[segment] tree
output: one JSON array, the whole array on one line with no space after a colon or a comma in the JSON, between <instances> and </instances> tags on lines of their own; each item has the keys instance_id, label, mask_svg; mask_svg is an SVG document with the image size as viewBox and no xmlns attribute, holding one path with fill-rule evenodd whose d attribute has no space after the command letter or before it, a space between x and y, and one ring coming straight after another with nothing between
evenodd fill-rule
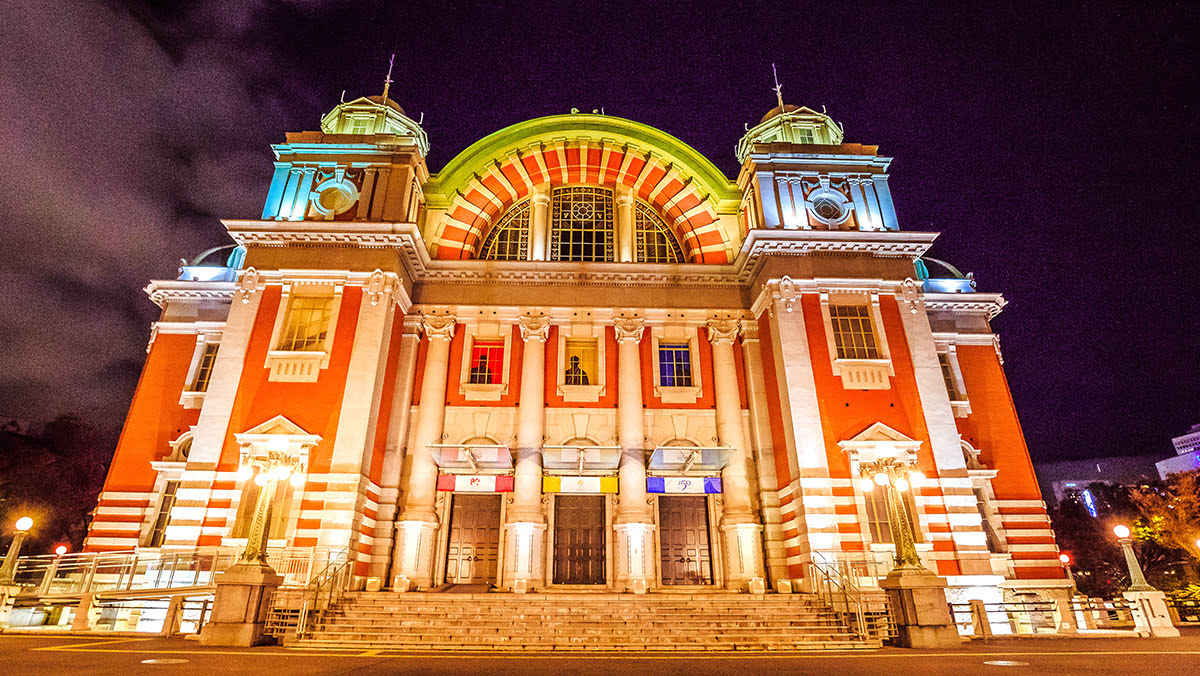
<instances>
[{"instance_id":1,"label":"tree","mask_svg":"<svg viewBox=\"0 0 1200 676\"><path fill-rule=\"evenodd\" d=\"M1140 514L1139 538L1157 542L1168 548L1184 551L1195 561L1200 561L1200 547L1196 544L1200 535L1200 469L1170 475L1163 481L1136 487L1130 493L1130 499Z\"/></svg>"}]
</instances>

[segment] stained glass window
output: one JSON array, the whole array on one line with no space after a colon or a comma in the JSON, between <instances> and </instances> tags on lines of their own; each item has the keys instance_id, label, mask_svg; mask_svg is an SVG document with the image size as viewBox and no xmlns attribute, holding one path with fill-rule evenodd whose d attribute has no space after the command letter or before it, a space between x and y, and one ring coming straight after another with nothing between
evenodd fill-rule
<instances>
[{"instance_id":1,"label":"stained glass window","mask_svg":"<svg viewBox=\"0 0 1200 676\"><path fill-rule=\"evenodd\" d=\"M678 263L684 261L680 245L666 224L650 206L638 201L635 206L634 214L636 239L636 260L643 262L658 263Z\"/></svg>"},{"instance_id":2,"label":"stained glass window","mask_svg":"<svg viewBox=\"0 0 1200 676\"><path fill-rule=\"evenodd\" d=\"M489 231L481 248L480 258L492 260L524 260L528 259L529 241L530 203L528 199L511 207Z\"/></svg>"},{"instance_id":3,"label":"stained glass window","mask_svg":"<svg viewBox=\"0 0 1200 676\"><path fill-rule=\"evenodd\" d=\"M602 188L583 186L556 188L552 195L552 221L550 251L552 260L589 262L614 260L614 212L612 191Z\"/></svg>"}]
</instances>

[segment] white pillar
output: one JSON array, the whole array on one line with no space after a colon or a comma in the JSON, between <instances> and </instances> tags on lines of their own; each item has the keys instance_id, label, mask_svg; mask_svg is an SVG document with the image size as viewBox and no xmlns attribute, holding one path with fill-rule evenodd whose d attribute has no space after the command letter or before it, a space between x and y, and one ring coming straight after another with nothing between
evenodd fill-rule
<instances>
[{"instance_id":1,"label":"white pillar","mask_svg":"<svg viewBox=\"0 0 1200 676\"><path fill-rule=\"evenodd\" d=\"M645 592L647 580L654 570L650 556L652 549L650 541L653 525L647 500L644 449L644 423L639 344L645 329L645 320L637 317L618 317L614 322L618 346L618 405L617 420L619 443L622 450L618 471L619 495L614 525L618 534L616 570L616 584L638 592Z\"/></svg>"},{"instance_id":2,"label":"white pillar","mask_svg":"<svg viewBox=\"0 0 1200 676\"><path fill-rule=\"evenodd\" d=\"M452 315L431 315L424 317L423 328L429 340L421 390L421 396L412 446L410 452L411 464L403 512L397 522L396 547L393 562L393 585L402 591L412 587L429 587L432 582L434 540L438 522L435 506L438 469L428 446L439 442L443 433L449 350L457 319Z\"/></svg>"},{"instance_id":3,"label":"white pillar","mask_svg":"<svg viewBox=\"0 0 1200 676\"><path fill-rule=\"evenodd\" d=\"M517 419L517 451L512 502L506 512L507 531L504 580L512 580L514 590L525 591L531 586L544 585L542 566L544 536L546 521L542 503L542 469L541 456L544 438L545 418L544 402L545 344L548 337L549 321L548 317L526 315L518 321L524 345Z\"/></svg>"},{"instance_id":4,"label":"white pillar","mask_svg":"<svg viewBox=\"0 0 1200 676\"><path fill-rule=\"evenodd\" d=\"M723 511L720 527L724 535L728 586L734 590L753 583L756 588L762 587L761 527L753 514L744 429L733 346L740 329L738 319L710 319L707 324L707 334L712 347L713 359L713 377L716 408L717 435L720 445L730 448L730 455L722 473Z\"/></svg>"},{"instance_id":5,"label":"white pillar","mask_svg":"<svg viewBox=\"0 0 1200 676\"><path fill-rule=\"evenodd\" d=\"M532 206L530 221L530 251L531 259L535 261L542 261L549 260L549 230L551 198L549 185L535 187L531 200Z\"/></svg>"},{"instance_id":6,"label":"white pillar","mask_svg":"<svg viewBox=\"0 0 1200 676\"><path fill-rule=\"evenodd\" d=\"M633 262L635 253L634 204L634 199L628 187L618 186L618 191L616 199L615 229L616 239L617 262Z\"/></svg>"}]
</instances>

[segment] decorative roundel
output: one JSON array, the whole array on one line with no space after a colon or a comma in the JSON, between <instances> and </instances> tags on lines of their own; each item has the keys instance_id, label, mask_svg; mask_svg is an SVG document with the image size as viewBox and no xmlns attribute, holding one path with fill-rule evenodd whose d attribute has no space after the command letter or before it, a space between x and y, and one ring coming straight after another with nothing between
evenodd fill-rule
<instances>
[{"instance_id":1,"label":"decorative roundel","mask_svg":"<svg viewBox=\"0 0 1200 676\"><path fill-rule=\"evenodd\" d=\"M593 218L594 214L594 208L591 203L583 202L577 202L571 206L571 217L576 220L589 220Z\"/></svg>"},{"instance_id":2,"label":"decorative roundel","mask_svg":"<svg viewBox=\"0 0 1200 676\"><path fill-rule=\"evenodd\" d=\"M851 209L849 202L843 194L830 188L821 187L809 194L808 205L809 209L818 220L829 225L838 224L847 218Z\"/></svg>"},{"instance_id":3,"label":"decorative roundel","mask_svg":"<svg viewBox=\"0 0 1200 676\"><path fill-rule=\"evenodd\" d=\"M331 178L319 184L314 190L313 205L318 212L328 215L337 215L349 209L358 199L358 191L354 184L344 179Z\"/></svg>"}]
</instances>

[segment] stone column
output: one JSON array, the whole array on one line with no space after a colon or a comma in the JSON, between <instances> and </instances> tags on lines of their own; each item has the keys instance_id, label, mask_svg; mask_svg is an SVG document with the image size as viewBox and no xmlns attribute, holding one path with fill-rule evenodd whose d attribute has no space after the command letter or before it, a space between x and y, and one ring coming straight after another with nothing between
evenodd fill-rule
<instances>
[{"instance_id":1,"label":"stone column","mask_svg":"<svg viewBox=\"0 0 1200 676\"><path fill-rule=\"evenodd\" d=\"M543 550L546 521L541 498L542 468L541 455L544 438L545 416L544 401L545 347L549 329L549 317L526 315L518 321L524 345L517 419L517 454L514 475L514 490L506 516L507 536L503 579L511 580L514 591L527 591L530 586L544 585Z\"/></svg>"},{"instance_id":2,"label":"stone column","mask_svg":"<svg viewBox=\"0 0 1200 676\"><path fill-rule=\"evenodd\" d=\"M549 238L550 209L551 203L550 189L549 185L535 187L534 192L531 198L532 206L530 218L531 229L530 252L531 260L538 261L549 260L550 243Z\"/></svg>"},{"instance_id":3,"label":"stone column","mask_svg":"<svg viewBox=\"0 0 1200 676\"><path fill-rule=\"evenodd\" d=\"M435 508L438 469L429 448L431 444L439 443L443 433L449 350L449 345L456 326L456 318L452 315L432 315L424 317L423 328L429 340L413 443L410 449L411 467L404 508L397 523L396 548L393 558L393 587L400 591L415 587L429 587L432 583L433 558L438 519Z\"/></svg>"},{"instance_id":4,"label":"stone column","mask_svg":"<svg viewBox=\"0 0 1200 676\"><path fill-rule=\"evenodd\" d=\"M710 319L707 323L707 334L712 347L713 359L713 378L716 409L717 436L720 444L730 449L729 459L722 471L722 483L724 504L720 527L724 535L727 575L727 584L732 590L748 587L757 594L764 592L761 537L762 527L757 521L753 512L744 429L733 346L740 328L738 319Z\"/></svg>"},{"instance_id":5,"label":"stone column","mask_svg":"<svg viewBox=\"0 0 1200 676\"><path fill-rule=\"evenodd\" d=\"M654 527L646 497L646 477L644 451L644 423L639 344L645 329L645 320L637 317L618 317L614 321L618 347L618 404L617 421L619 444L622 450L618 471L619 495L614 524L617 535L616 584L638 593L644 593L648 583L647 578L653 573L652 550L650 536Z\"/></svg>"},{"instance_id":6,"label":"stone column","mask_svg":"<svg viewBox=\"0 0 1200 676\"><path fill-rule=\"evenodd\" d=\"M616 198L615 230L616 240L616 262L634 262L635 256L634 199L629 189L623 186L619 186Z\"/></svg>"}]
</instances>

